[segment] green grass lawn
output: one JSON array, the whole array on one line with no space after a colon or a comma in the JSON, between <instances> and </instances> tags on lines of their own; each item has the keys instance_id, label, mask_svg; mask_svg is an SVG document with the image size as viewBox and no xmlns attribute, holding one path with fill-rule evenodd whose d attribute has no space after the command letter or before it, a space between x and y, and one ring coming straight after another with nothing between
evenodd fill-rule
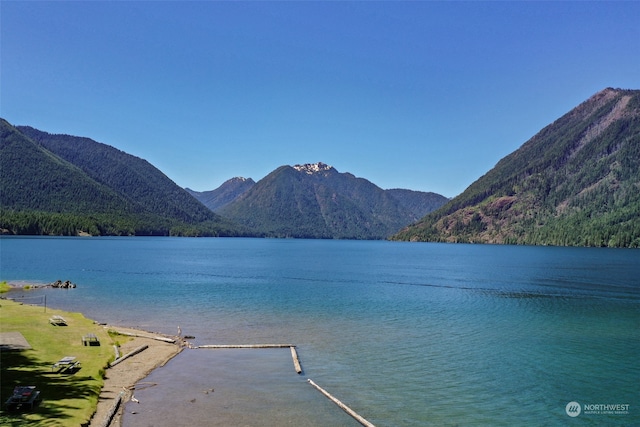
<instances>
[{"instance_id":1,"label":"green grass lawn","mask_svg":"<svg viewBox=\"0 0 640 427\"><path fill-rule=\"evenodd\" d=\"M103 374L108 362L114 359L114 342L105 329L79 313L70 313L37 306L24 305L10 300L0 299L0 332L20 332L30 344L31 350L0 351L0 395L2 406L0 414L0 426L79 426L87 424L95 410L103 383ZM11 395L15 385L35 385L41 392L43 402L32 410L7 411L4 403ZM67 374L52 370L52 365L64 356L75 356L81 363L81 368L75 372ZM88 333L96 334L100 342L99 346L83 346L82 337ZM52 326L48 320L54 315L61 315L67 322L67 326Z\"/></svg>"}]
</instances>

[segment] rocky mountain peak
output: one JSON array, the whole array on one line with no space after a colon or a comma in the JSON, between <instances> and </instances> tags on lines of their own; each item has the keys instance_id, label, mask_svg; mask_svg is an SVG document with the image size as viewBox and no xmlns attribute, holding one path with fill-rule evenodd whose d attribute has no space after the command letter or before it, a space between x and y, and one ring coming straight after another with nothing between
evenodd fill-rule
<instances>
[{"instance_id":1,"label":"rocky mountain peak","mask_svg":"<svg viewBox=\"0 0 640 427\"><path fill-rule=\"evenodd\" d=\"M294 169L300 172L303 172L310 175L317 173L331 170L334 167L321 162L310 164L309 163L301 165L299 164L293 166Z\"/></svg>"},{"instance_id":2,"label":"rocky mountain peak","mask_svg":"<svg viewBox=\"0 0 640 427\"><path fill-rule=\"evenodd\" d=\"M247 181L254 181L250 178L248 178L237 176L238 177L234 177L226 181L226 183L243 183Z\"/></svg>"}]
</instances>

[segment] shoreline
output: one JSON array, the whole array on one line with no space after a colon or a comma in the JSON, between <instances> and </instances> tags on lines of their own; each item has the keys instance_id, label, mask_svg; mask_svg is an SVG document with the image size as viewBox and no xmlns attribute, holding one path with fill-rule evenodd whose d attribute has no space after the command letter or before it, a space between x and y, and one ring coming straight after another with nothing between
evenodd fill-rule
<instances>
[{"instance_id":1,"label":"shoreline","mask_svg":"<svg viewBox=\"0 0 640 427\"><path fill-rule=\"evenodd\" d=\"M179 337L173 337L133 328L109 325L103 325L104 329L118 333L131 339L120 345L121 354L126 354L141 346L149 346L140 355L136 355L114 366L106 367L104 382L99 395L96 409L88 424L89 427L102 427L118 396L122 396L121 403L108 426L122 427L122 420L125 404L134 398L135 385L155 370L162 367L181 352L188 344ZM176 339L175 343L164 342L153 337L159 337Z\"/></svg>"},{"instance_id":2,"label":"shoreline","mask_svg":"<svg viewBox=\"0 0 640 427\"><path fill-rule=\"evenodd\" d=\"M83 427L122 427L126 414L148 413L149 407L153 408L153 399L146 401L148 395L141 393L143 402L135 397L136 389L143 390L160 384L143 380L177 356L186 348L200 348L192 346L189 335L183 337L178 326L178 335L164 334L137 328L101 323L86 317L80 312L74 313L56 309L37 314L38 319L45 320L54 313L72 321L59 332L73 327L79 317L91 323L93 332L101 338L102 381L95 403L87 406L85 417L79 425ZM234 349L257 348L289 348L296 373L300 376L302 372L294 345L290 344L247 344L243 345L209 345L201 348L226 348ZM328 399L342 409L346 414L339 411L332 415L330 419L340 419L345 416L360 422L351 409L345 409L346 405L322 391ZM221 408L230 424L246 416L228 409L230 400ZM326 404L322 400L310 395L309 401L321 406ZM246 398L244 394L236 395L234 402L243 402ZM48 418L47 411L41 412L36 409L33 414ZM235 394L227 389L227 393L220 395L223 400ZM50 345L36 344L33 349L49 348ZM12 301L16 304L37 308L39 306ZM12 329L29 333L29 327ZM302 414L303 424L307 425L306 415ZM90 349L77 343L85 351ZM87 358L89 353L85 353L83 363ZM249 378L243 378L243 382L249 382ZM189 399L190 405L197 400ZM169 368L168 375L174 375ZM3 296L2 300L12 300ZM107 361L107 353L112 355ZM270 405L268 411L276 406ZM97 373L97 364L93 369ZM227 377L222 373L221 378ZM116 352L112 347L118 348ZM114 350L116 358L114 363ZM73 331L74 337L77 332Z\"/></svg>"},{"instance_id":3,"label":"shoreline","mask_svg":"<svg viewBox=\"0 0 640 427\"><path fill-rule=\"evenodd\" d=\"M105 420L113 411L114 404L119 395L122 399L108 426L120 426L125 405L133 396L136 384L157 369L163 366L190 345L183 337L163 334L130 327L100 323L80 313L76 313L55 309L44 312L35 314L37 323L45 323L52 313L60 315L66 319L72 319L74 324L78 322L78 316L85 322L94 326L87 329L84 325L82 331L92 331L101 337L101 346L105 347L102 358L109 353L114 354L116 350L111 347L117 347L122 362L111 366L106 360L102 368L102 383L92 413L81 425L85 427L101 427L106 425ZM11 290L25 289L22 283L18 284L14 281L9 284L10 291L0 293L0 301L9 301L17 305L13 306L37 307L39 306L11 299ZM31 336L29 328L13 327L3 322L1 332L16 331ZM125 359L121 357L144 345L144 350ZM42 348L43 343L37 344L38 338L33 338L36 347L32 351ZM3 316L7 315L3 304ZM33 285L25 282L26 286ZM3 348L3 359L5 353Z\"/></svg>"}]
</instances>

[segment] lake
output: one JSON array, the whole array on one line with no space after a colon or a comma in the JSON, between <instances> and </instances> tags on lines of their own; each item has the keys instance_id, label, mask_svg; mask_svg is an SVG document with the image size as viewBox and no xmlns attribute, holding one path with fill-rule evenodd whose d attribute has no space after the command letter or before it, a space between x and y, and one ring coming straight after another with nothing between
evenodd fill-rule
<instances>
[{"instance_id":1,"label":"lake","mask_svg":"<svg viewBox=\"0 0 640 427\"><path fill-rule=\"evenodd\" d=\"M10 293L28 302L41 303L45 295L47 306L81 312L94 320L170 334L182 333L195 336L194 344L290 343L297 346L304 373L294 373L289 350L186 350L144 381L153 385L135 393L141 404L127 410L124 427L191 424L208 425L359 425L305 382L309 378L377 426L507 425L639 425L640 415L640 251L620 249L281 239L128 237L118 238L4 237L0 239L0 280L40 283L70 280L79 286L75 289L43 289Z\"/></svg>"}]
</instances>

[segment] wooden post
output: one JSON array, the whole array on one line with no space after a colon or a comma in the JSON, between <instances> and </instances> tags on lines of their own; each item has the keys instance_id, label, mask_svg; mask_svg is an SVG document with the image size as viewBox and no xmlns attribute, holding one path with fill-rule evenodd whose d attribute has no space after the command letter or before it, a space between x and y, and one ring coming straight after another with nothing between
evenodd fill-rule
<instances>
[{"instance_id":1,"label":"wooden post","mask_svg":"<svg viewBox=\"0 0 640 427\"><path fill-rule=\"evenodd\" d=\"M295 369L298 374L301 374L302 370L299 361L297 353L295 346L291 346L290 348L294 366Z\"/></svg>"},{"instance_id":2,"label":"wooden post","mask_svg":"<svg viewBox=\"0 0 640 427\"><path fill-rule=\"evenodd\" d=\"M315 388L323 394L330 400L332 401L347 413L364 426L369 427L375 427L374 425L362 417L346 405L322 388L316 384L310 379L306 380Z\"/></svg>"}]
</instances>

